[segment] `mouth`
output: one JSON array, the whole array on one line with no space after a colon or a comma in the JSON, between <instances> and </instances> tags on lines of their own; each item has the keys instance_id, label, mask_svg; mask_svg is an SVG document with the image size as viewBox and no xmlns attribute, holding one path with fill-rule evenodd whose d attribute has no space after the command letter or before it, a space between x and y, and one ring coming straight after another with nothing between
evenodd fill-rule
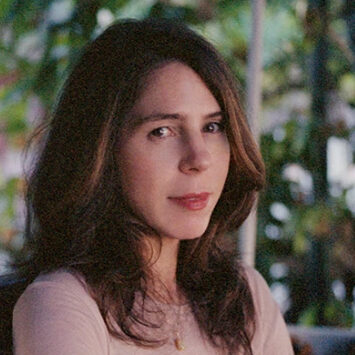
<instances>
[{"instance_id":1,"label":"mouth","mask_svg":"<svg viewBox=\"0 0 355 355\"><path fill-rule=\"evenodd\" d=\"M207 206L209 199L210 193L206 192L201 192L203 193L192 193L181 196L173 197L169 197L170 200L180 206L189 210L195 211L203 209Z\"/></svg>"}]
</instances>

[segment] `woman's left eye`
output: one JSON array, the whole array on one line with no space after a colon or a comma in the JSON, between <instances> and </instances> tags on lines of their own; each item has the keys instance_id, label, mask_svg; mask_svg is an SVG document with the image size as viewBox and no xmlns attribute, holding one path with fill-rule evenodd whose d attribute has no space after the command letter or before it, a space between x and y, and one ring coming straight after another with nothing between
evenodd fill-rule
<instances>
[{"instance_id":1,"label":"woman's left eye","mask_svg":"<svg viewBox=\"0 0 355 355\"><path fill-rule=\"evenodd\" d=\"M210 123L209 123L205 126L204 131L209 133L213 133L220 132L224 131L224 127L222 123L220 122L212 122Z\"/></svg>"}]
</instances>

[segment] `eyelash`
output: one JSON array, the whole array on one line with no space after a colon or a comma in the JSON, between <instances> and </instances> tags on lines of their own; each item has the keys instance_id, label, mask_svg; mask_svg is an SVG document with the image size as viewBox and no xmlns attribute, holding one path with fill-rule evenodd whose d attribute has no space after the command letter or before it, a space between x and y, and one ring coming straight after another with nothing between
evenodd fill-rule
<instances>
[{"instance_id":1,"label":"eyelash","mask_svg":"<svg viewBox=\"0 0 355 355\"><path fill-rule=\"evenodd\" d=\"M211 122L207 124L206 124L204 128L204 132L209 133L215 134L219 132L223 132L225 131L225 127L223 123L221 122ZM161 134L161 130L166 129L170 130L169 127L162 126L155 129L150 132L149 135L155 138L161 138L159 139L166 138L158 133L160 132ZM217 126L217 129L212 131L210 131L208 127L212 126L213 125Z\"/></svg>"}]
</instances>

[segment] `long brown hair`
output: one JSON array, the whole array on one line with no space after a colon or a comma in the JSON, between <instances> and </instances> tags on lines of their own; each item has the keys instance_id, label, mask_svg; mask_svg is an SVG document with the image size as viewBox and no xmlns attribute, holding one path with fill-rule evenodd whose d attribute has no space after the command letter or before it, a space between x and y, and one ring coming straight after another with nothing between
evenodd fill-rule
<instances>
[{"instance_id":1,"label":"long brown hair","mask_svg":"<svg viewBox=\"0 0 355 355\"><path fill-rule=\"evenodd\" d=\"M251 354L251 341L254 329L255 312L251 293L243 269L230 248L224 247L225 232L239 227L251 210L257 192L264 185L264 167L260 154L247 125L240 101L234 77L227 65L211 44L182 24L173 24L167 21L150 19L142 21L130 20L121 21L111 26L87 47L64 85L55 111L46 131L42 150L28 182L26 239L27 260L18 266L18 272L32 281L39 273L65 268L79 272L90 287L108 328L113 336L142 346L159 344L134 331L132 324L150 325L133 308L134 297L139 293L145 297L148 266L142 259L142 235L153 232L150 227L137 220L122 195L117 170L117 145L128 114L138 98L147 75L153 70L168 61L179 61L192 68L204 81L217 100L226 116L226 130L231 149L230 169L222 195L212 215L208 228L201 238L181 242L178 257L177 282L187 297L199 326L213 344L230 352L242 349Z\"/></svg>"}]
</instances>

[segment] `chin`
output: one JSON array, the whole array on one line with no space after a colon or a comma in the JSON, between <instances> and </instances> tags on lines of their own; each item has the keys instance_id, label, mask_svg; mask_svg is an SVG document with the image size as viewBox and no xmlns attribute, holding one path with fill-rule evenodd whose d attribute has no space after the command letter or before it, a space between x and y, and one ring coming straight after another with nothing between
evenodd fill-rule
<instances>
[{"instance_id":1,"label":"chin","mask_svg":"<svg viewBox=\"0 0 355 355\"><path fill-rule=\"evenodd\" d=\"M190 225L186 226L186 225L182 227L176 226L176 228L170 233L164 234L172 238L180 240L191 240L199 238L204 234L208 226L208 224L205 224L201 225Z\"/></svg>"}]
</instances>

